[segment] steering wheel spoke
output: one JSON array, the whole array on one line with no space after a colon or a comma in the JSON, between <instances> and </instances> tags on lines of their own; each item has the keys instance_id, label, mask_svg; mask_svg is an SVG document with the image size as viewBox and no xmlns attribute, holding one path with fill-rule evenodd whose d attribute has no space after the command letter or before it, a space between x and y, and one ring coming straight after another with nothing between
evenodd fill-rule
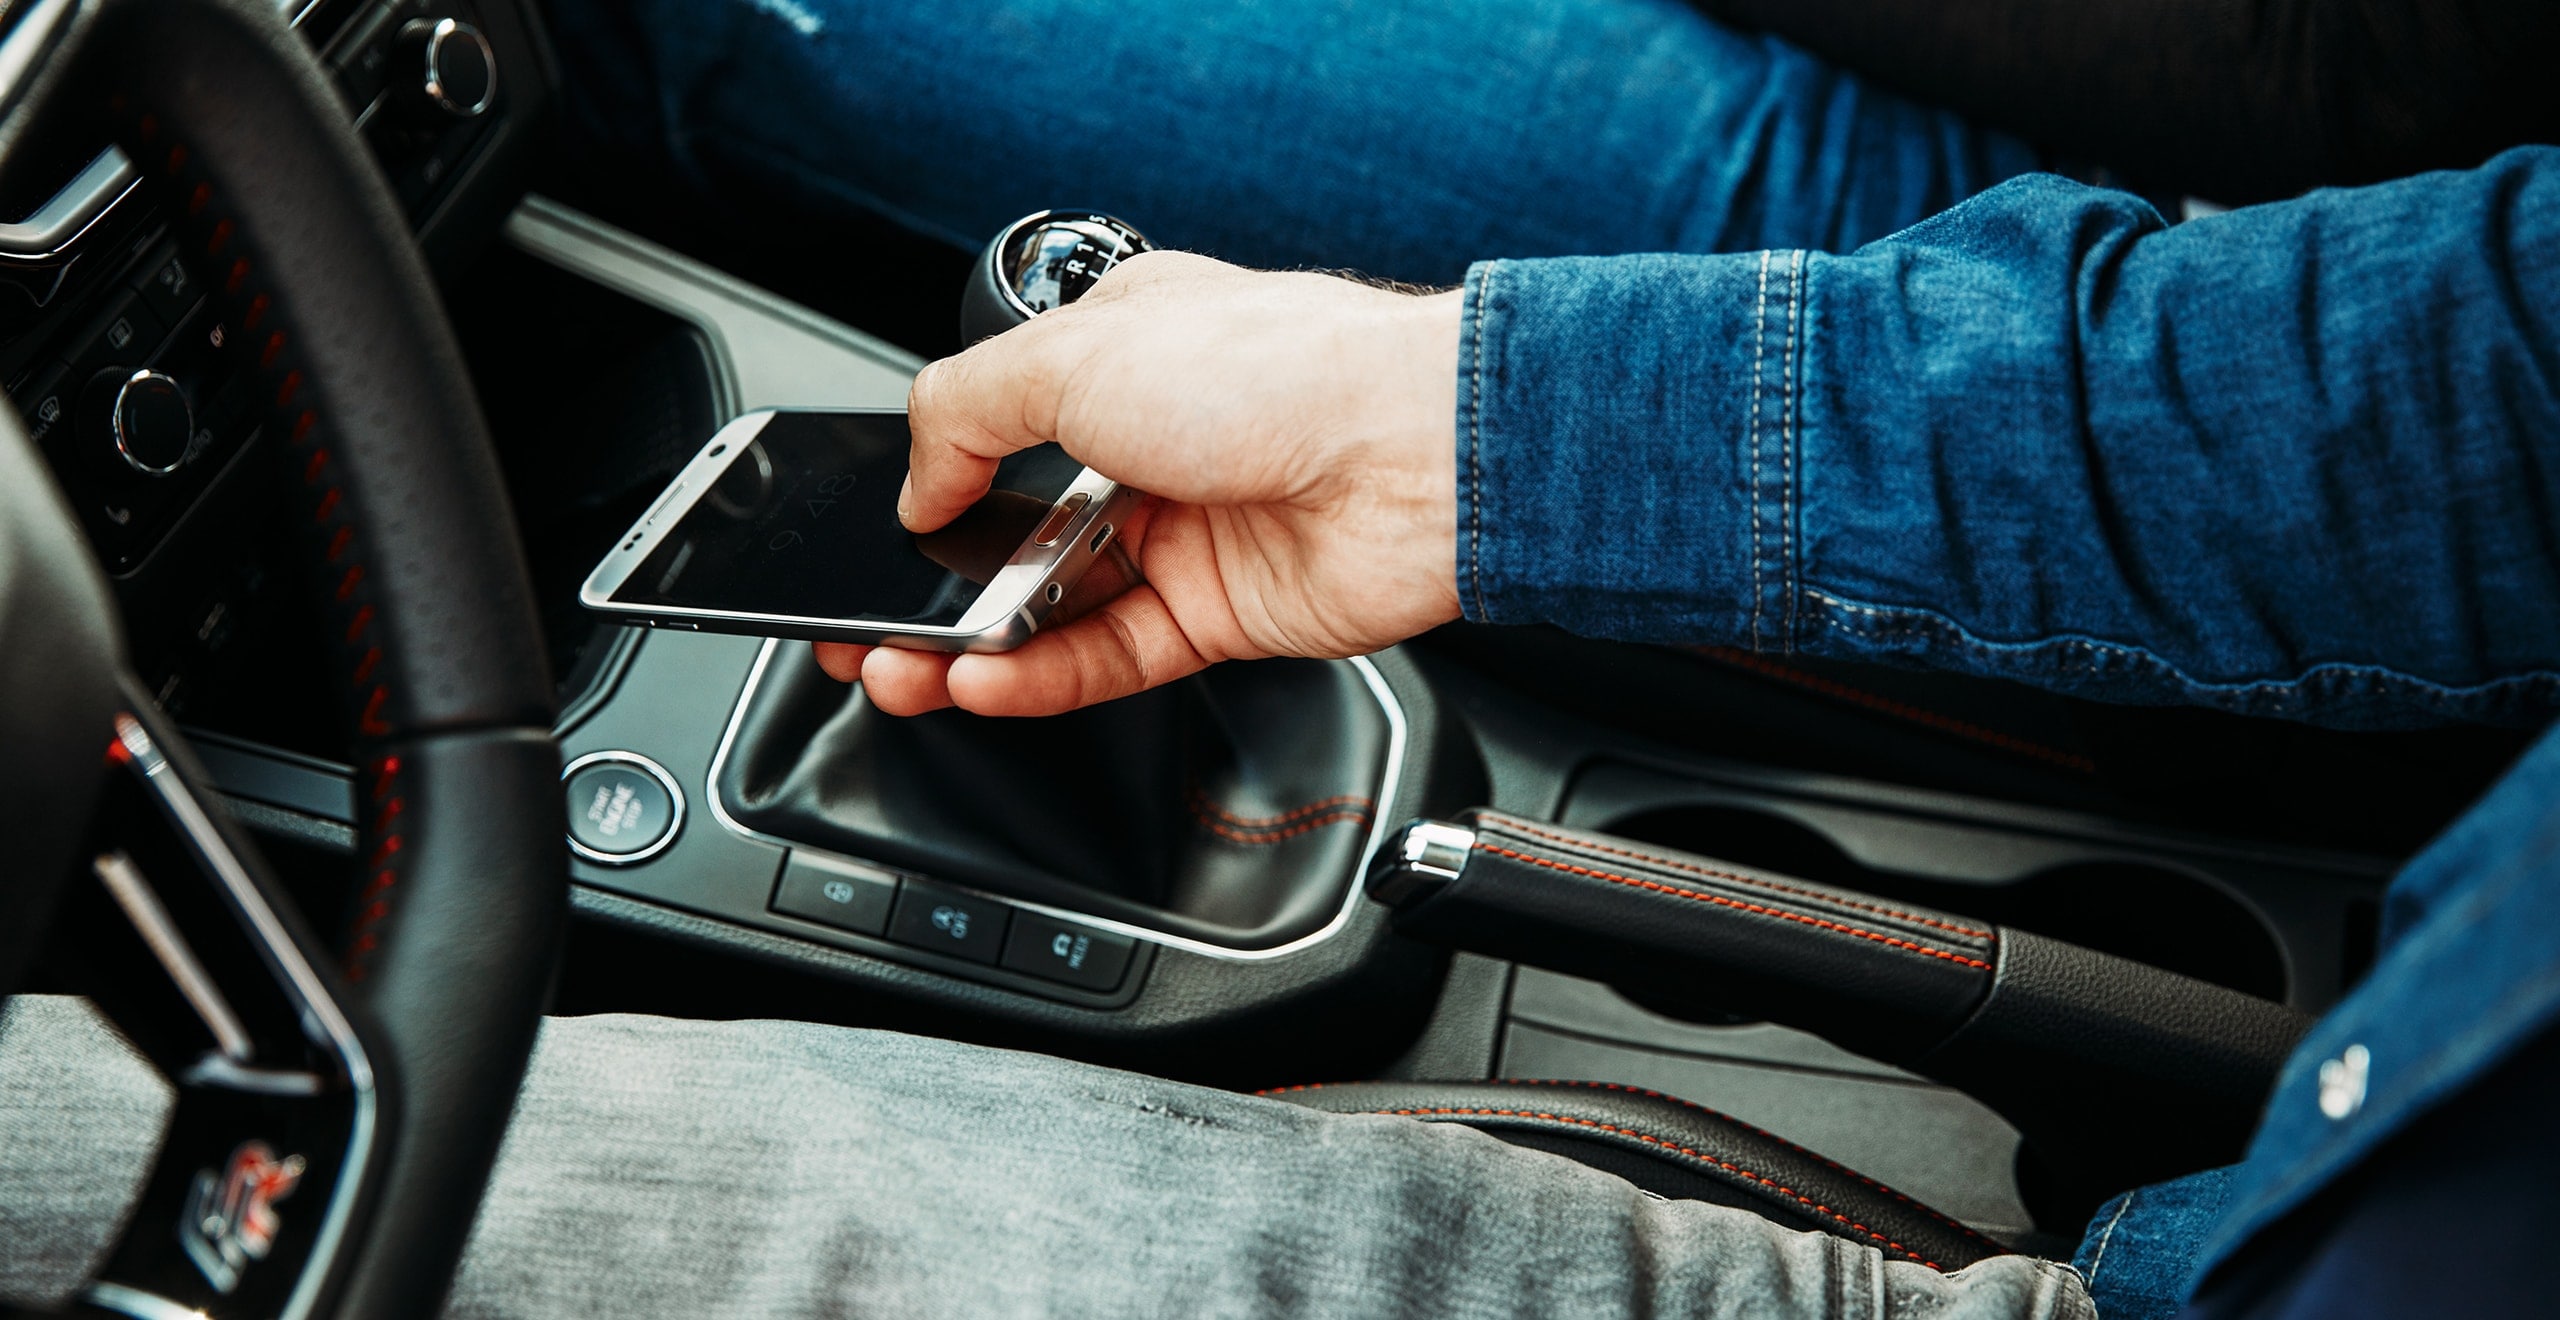
<instances>
[{"instance_id":1,"label":"steering wheel spoke","mask_svg":"<svg viewBox=\"0 0 2560 1320\"><path fill-rule=\"evenodd\" d=\"M48 970L58 982L89 997L174 1087L176 1101L157 1160L107 1266L81 1299L93 1308L135 1317L311 1315L327 1301L376 1166L388 1096L377 1082L377 1056L310 936L249 848L239 845L195 781L184 745L139 701L117 715L107 758L113 763L82 870L67 890Z\"/></svg>"}]
</instances>

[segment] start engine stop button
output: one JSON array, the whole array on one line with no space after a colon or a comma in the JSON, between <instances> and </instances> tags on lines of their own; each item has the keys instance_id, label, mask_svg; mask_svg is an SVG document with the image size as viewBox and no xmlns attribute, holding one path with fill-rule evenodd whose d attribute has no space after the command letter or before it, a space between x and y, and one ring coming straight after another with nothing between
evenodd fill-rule
<instances>
[{"instance_id":1,"label":"start engine stop button","mask_svg":"<svg viewBox=\"0 0 2560 1320\"><path fill-rule=\"evenodd\" d=\"M655 762L631 752L610 751L587 754L570 763L563 773L570 848L582 858L606 865L627 865L652 857L672 843L681 825L684 799L674 779Z\"/></svg>"}]
</instances>

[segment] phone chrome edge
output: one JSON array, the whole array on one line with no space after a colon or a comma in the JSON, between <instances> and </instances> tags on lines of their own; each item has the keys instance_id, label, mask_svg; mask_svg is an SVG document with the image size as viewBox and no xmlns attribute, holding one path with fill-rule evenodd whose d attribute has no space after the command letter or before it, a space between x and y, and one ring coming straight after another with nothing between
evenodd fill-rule
<instances>
[{"instance_id":1,"label":"phone chrome edge","mask_svg":"<svg viewBox=\"0 0 2560 1320\"><path fill-rule=\"evenodd\" d=\"M782 410L761 409L739 415L720 427L679 471L586 578L578 592L582 607L629 617L649 612L611 598L703 494L724 477L729 467L745 455L751 442ZM678 505L676 495L689 490L692 496Z\"/></svg>"},{"instance_id":2,"label":"phone chrome edge","mask_svg":"<svg viewBox=\"0 0 2560 1320\"><path fill-rule=\"evenodd\" d=\"M1102 523L1123 521L1140 494L1087 467L1058 497L1061 502L1079 490L1094 496L1045 546L1026 536L963 618L954 625L869 625L841 619L623 602L612 598L682 517L745 451L746 443L783 411L904 415L902 408L770 409L743 414L724 425L680 471L580 586L581 606L632 624L744 635L906 647L947 652L1000 652L1016 648L1033 636L1054 608L1044 592ZM1089 571L1098 553L1087 546L1080 568ZM678 490L689 492L680 504L670 498ZM710 453L725 444L731 447L720 455Z\"/></svg>"}]
</instances>

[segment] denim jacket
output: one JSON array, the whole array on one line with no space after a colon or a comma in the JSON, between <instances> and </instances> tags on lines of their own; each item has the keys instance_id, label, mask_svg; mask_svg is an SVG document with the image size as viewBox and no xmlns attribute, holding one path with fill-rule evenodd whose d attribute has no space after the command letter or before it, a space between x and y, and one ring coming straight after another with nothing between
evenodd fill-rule
<instances>
[{"instance_id":1,"label":"denim jacket","mask_svg":"<svg viewBox=\"0 0 2560 1320\"><path fill-rule=\"evenodd\" d=\"M2546 717L2560 685L2560 151L2525 148L2472 170L2327 192L2169 227L2139 199L2042 176L2021 178L1860 250L1484 262L1467 273L1459 369L1458 582L1468 616L1594 633L1932 666L2118 701L2199 705L2357 727ZM2301 1043L2243 1163L2104 1207L2080 1264L2122 1271L2163 1306L2415 1119L2499 1062L2560 1014L2560 736L2542 739L2503 782L2394 880L2374 971Z\"/></svg>"}]
</instances>

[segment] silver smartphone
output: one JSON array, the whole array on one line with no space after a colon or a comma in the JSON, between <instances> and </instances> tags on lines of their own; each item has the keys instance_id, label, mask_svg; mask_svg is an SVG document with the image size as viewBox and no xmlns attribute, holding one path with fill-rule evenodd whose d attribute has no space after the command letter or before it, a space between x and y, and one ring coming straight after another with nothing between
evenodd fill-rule
<instances>
[{"instance_id":1,"label":"silver smartphone","mask_svg":"<svg viewBox=\"0 0 2560 1320\"><path fill-rule=\"evenodd\" d=\"M909 458L909 431L905 412L765 410L741 416L712 437L590 575L579 596L587 608L655 627L961 651L1001 651L1020 645L1073 594L1087 570L1106 555L1125 563L1111 543L1137 496L1047 444L1003 459L989 495L942 530L917 536L899 524L895 506Z\"/></svg>"}]
</instances>

